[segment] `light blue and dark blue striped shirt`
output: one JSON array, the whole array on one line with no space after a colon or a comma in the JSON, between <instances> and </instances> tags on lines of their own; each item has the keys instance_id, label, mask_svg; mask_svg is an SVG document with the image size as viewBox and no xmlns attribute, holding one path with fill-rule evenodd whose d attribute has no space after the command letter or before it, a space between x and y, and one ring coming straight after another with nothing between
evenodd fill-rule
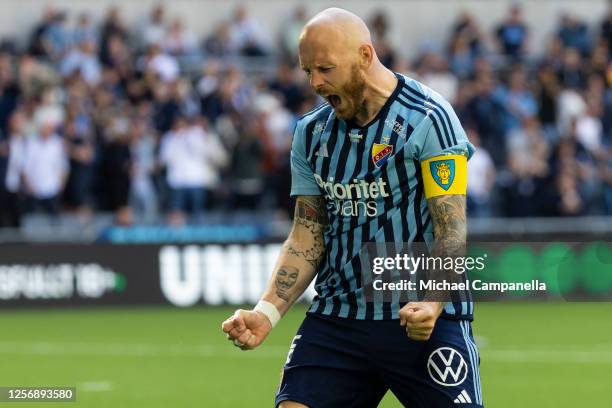
<instances>
[{"instance_id":1,"label":"light blue and dark blue striped shirt","mask_svg":"<svg viewBox=\"0 0 612 408\"><path fill-rule=\"evenodd\" d=\"M363 246L369 243L403 243L424 242L430 245L434 242L432 225L423 189L420 162L431 157L448 154L464 154L469 158L474 150L450 104L437 93L417 81L397 73L398 83L396 88L378 114L370 123L360 126L337 118L331 106L326 102L302 117L297 123L291 150L292 185L291 195L323 195L326 199L329 223L324 233L326 249L325 258L319 266L315 286L317 293L309 312L354 319L397 319L401 302L368 302L364 293L364 276L372 271L363 271ZM448 318L471 319L473 315L473 303L468 295L466 302L447 302L443 315Z\"/></svg>"}]
</instances>

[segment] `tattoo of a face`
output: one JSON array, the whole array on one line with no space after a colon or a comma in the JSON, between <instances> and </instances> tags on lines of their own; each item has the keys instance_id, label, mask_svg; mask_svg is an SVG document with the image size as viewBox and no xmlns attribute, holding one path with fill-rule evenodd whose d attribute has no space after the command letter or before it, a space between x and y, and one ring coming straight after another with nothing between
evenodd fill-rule
<instances>
[{"instance_id":1,"label":"tattoo of a face","mask_svg":"<svg viewBox=\"0 0 612 408\"><path fill-rule=\"evenodd\" d=\"M276 287L276 295L280 298L287 302L291 301L289 293L291 289L297 281L299 273L298 269L293 267L287 266L282 266L278 271L276 275L275 283Z\"/></svg>"},{"instance_id":2,"label":"tattoo of a face","mask_svg":"<svg viewBox=\"0 0 612 408\"><path fill-rule=\"evenodd\" d=\"M310 232L309 236L299 249L289 243L286 244L286 248L289 253L295 256L303 258L315 268L317 268L323 256L325 248L323 232L327 224L327 212L325 206L325 200L320 196L300 196L296 203L295 215L294 220L295 228L304 228ZM303 233L301 237L306 236Z\"/></svg>"}]
</instances>

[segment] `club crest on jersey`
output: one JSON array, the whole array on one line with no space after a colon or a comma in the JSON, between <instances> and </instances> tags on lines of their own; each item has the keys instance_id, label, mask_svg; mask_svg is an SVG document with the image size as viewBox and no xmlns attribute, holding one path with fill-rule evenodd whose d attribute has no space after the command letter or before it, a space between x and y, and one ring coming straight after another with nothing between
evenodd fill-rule
<instances>
[{"instance_id":1,"label":"club crest on jersey","mask_svg":"<svg viewBox=\"0 0 612 408\"><path fill-rule=\"evenodd\" d=\"M439 186L445 190L448 190L451 186L453 182L455 175L455 162L453 158L449 160L441 160L433 161L429 163L430 167L430 171L432 176L434 180Z\"/></svg>"},{"instance_id":2,"label":"club crest on jersey","mask_svg":"<svg viewBox=\"0 0 612 408\"><path fill-rule=\"evenodd\" d=\"M387 160L393 152L393 146L388 144L382 144L374 143L372 150L372 158L373 162L376 167L381 167Z\"/></svg>"}]
</instances>

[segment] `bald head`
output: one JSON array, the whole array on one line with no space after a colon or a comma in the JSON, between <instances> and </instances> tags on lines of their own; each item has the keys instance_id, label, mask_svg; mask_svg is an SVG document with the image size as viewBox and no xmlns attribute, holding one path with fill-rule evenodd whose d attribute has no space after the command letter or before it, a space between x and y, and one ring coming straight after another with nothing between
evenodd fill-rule
<instances>
[{"instance_id":1,"label":"bald head","mask_svg":"<svg viewBox=\"0 0 612 408\"><path fill-rule=\"evenodd\" d=\"M329 8L314 16L305 26L301 32L299 44L299 56L301 65L308 72L311 66L316 66L324 62L332 63L327 65L350 67L359 66L365 73L373 63L378 64L379 62L374 50L369 29L360 17L346 10L339 8Z\"/></svg>"},{"instance_id":2,"label":"bald head","mask_svg":"<svg viewBox=\"0 0 612 408\"><path fill-rule=\"evenodd\" d=\"M321 44L322 43L332 44L338 50L347 50L357 51L360 46L372 43L371 36L368 28L362 19L358 16L346 10L339 8L329 8L314 16L305 26L300 37L300 44L305 42Z\"/></svg>"},{"instance_id":3,"label":"bald head","mask_svg":"<svg viewBox=\"0 0 612 408\"><path fill-rule=\"evenodd\" d=\"M384 68L378 59L373 47L370 32L363 20L351 12L338 8L329 8L314 16L305 26L300 36L299 47L299 58L301 67L309 76L310 85L318 94L327 99L339 118L348 119L357 116L366 116L366 95L369 83L375 85L385 74L381 72Z\"/></svg>"}]
</instances>

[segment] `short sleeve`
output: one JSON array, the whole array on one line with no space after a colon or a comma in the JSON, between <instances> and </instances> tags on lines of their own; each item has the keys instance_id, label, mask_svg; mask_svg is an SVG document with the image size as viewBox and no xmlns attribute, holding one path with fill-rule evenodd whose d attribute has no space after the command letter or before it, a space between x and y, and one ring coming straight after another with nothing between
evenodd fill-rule
<instances>
[{"instance_id":1,"label":"short sleeve","mask_svg":"<svg viewBox=\"0 0 612 408\"><path fill-rule=\"evenodd\" d=\"M436 156L453 154L458 155L464 155L468 159L472 156L474 149L473 145L470 143L464 130L458 118L450 106L446 110L438 109L435 115L433 112L429 116L432 123L422 140L418 141L417 152L418 161L422 161Z\"/></svg>"},{"instance_id":2,"label":"short sleeve","mask_svg":"<svg viewBox=\"0 0 612 408\"><path fill-rule=\"evenodd\" d=\"M438 109L430 114L431 125L417 145L416 149L417 157L421 164L422 177L426 199L442 195L465 195L467 187L467 160L473 155L474 149L461 125L459 120L451 107L447 105L446 109Z\"/></svg>"},{"instance_id":3,"label":"short sleeve","mask_svg":"<svg viewBox=\"0 0 612 408\"><path fill-rule=\"evenodd\" d=\"M315 180L313 171L307 159L305 140L304 127L298 122L294 133L291 151L291 174L292 178L291 185L291 196L306 195L321 195L321 191Z\"/></svg>"}]
</instances>

